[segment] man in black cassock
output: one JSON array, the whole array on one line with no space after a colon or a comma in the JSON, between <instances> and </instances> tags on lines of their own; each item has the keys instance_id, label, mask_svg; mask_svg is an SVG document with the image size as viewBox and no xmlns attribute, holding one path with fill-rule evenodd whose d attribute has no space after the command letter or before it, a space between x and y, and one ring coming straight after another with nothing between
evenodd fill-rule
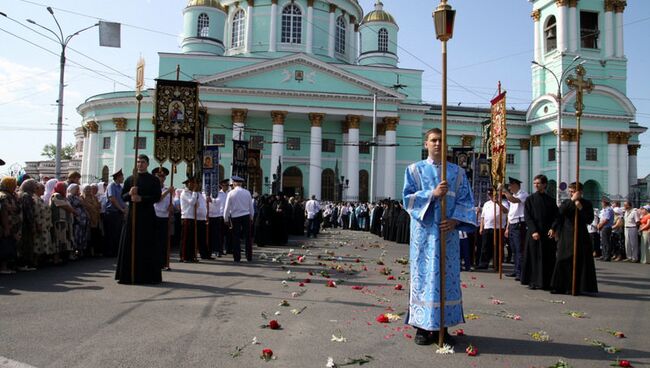
<instances>
[{"instance_id":1,"label":"man in black cassock","mask_svg":"<svg viewBox=\"0 0 650 368\"><path fill-rule=\"evenodd\" d=\"M571 198L564 200L559 209L559 216L554 226L554 230L558 235L557 258L551 281L551 293L558 294L570 293L572 289L572 283L575 211L578 210L578 228L576 270L576 293L590 292L594 293L598 292L595 266L592 253L593 251L587 227L593 220L594 214L593 207L590 201L582 198L583 184L574 182L569 185L569 194Z\"/></svg>"},{"instance_id":2,"label":"man in black cassock","mask_svg":"<svg viewBox=\"0 0 650 368\"><path fill-rule=\"evenodd\" d=\"M534 177L533 185L536 191L526 199L524 207L524 215L527 227L527 231L523 264L521 274L521 283L532 289L549 289L555 261L556 244L552 227L554 222L558 215L558 210L554 199L546 193L547 179L546 175L538 175Z\"/></svg>"},{"instance_id":3,"label":"man in black cassock","mask_svg":"<svg viewBox=\"0 0 650 368\"><path fill-rule=\"evenodd\" d=\"M275 245L286 245L288 242L288 233L289 231L292 213L290 205L284 196L283 192L279 192L275 201L272 206L272 223L273 231L272 240Z\"/></svg>"},{"instance_id":4,"label":"man in black cassock","mask_svg":"<svg viewBox=\"0 0 650 368\"><path fill-rule=\"evenodd\" d=\"M162 282L162 274L160 264L160 253L157 246L155 231L156 218L154 204L160 200L161 194L160 180L148 172L149 159L146 155L142 154L137 157L137 181L135 186L133 176L127 177L122 192L122 198L129 204L128 219L123 229L119 247L115 279L122 284L156 284ZM132 242L133 213L135 212L135 243ZM132 248L135 248L135 255L134 264L132 265ZM132 266L134 271L132 275Z\"/></svg>"}]
</instances>

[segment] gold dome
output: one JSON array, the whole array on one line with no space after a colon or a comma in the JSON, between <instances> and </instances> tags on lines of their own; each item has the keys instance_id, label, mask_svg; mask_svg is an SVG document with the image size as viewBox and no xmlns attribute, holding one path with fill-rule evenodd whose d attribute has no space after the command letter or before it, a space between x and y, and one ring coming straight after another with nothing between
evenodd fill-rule
<instances>
[{"instance_id":1,"label":"gold dome","mask_svg":"<svg viewBox=\"0 0 650 368\"><path fill-rule=\"evenodd\" d=\"M187 6L188 7L198 6L209 7L217 8L221 10L226 11L225 10L224 6L220 4L219 0L190 0Z\"/></svg>"},{"instance_id":2,"label":"gold dome","mask_svg":"<svg viewBox=\"0 0 650 368\"><path fill-rule=\"evenodd\" d=\"M371 22L384 22L391 23L397 25L395 20L392 15L387 12L383 10L383 3L379 0L375 3L375 10L372 11L365 16L364 17L361 23L363 24Z\"/></svg>"}]
</instances>

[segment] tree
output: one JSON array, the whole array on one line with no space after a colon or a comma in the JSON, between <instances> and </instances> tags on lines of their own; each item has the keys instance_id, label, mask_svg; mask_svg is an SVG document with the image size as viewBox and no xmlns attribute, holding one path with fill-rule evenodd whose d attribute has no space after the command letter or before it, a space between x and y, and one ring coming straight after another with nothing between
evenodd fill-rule
<instances>
[{"instance_id":1,"label":"tree","mask_svg":"<svg viewBox=\"0 0 650 368\"><path fill-rule=\"evenodd\" d=\"M62 147L61 159L67 160L72 159L75 152L75 144L70 143ZM56 155L56 146L53 144L47 144L42 148L41 156L47 157L49 159L54 159Z\"/></svg>"}]
</instances>

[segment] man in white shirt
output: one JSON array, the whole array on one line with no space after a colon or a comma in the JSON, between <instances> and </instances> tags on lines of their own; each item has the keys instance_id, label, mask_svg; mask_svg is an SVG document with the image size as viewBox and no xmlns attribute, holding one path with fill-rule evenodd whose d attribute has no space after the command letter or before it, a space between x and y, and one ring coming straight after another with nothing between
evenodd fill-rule
<instances>
[{"instance_id":1,"label":"man in white shirt","mask_svg":"<svg viewBox=\"0 0 650 368\"><path fill-rule=\"evenodd\" d=\"M625 245L626 261L631 262L638 262L639 247L638 226L641 217L636 209L632 207L631 201L627 200L624 203L625 213L624 211L625 241Z\"/></svg>"},{"instance_id":2,"label":"man in white shirt","mask_svg":"<svg viewBox=\"0 0 650 368\"><path fill-rule=\"evenodd\" d=\"M508 203L507 201L498 202L497 194L490 188L487 195L492 199L484 203L481 214L479 234L482 238L480 257L477 269L487 269L489 265L490 260L495 259L494 263L496 266L496 254L494 254L494 233L495 229L498 229L499 209L502 213L501 220L501 229L505 229L507 223ZM497 242L500 234L497 233ZM497 211L494 207L498 204Z\"/></svg>"},{"instance_id":3,"label":"man in white shirt","mask_svg":"<svg viewBox=\"0 0 650 368\"><path fill-rule=\"evenodd\" d=\"M251 224L254 214L253 202L252 197L249 191L243 188L244 179L238 176L234 176L231 178L234 187L227 195L224 210L224 220L232 230L232 237L233 257L235 262L240 262L241 258L241 248L240 241L243 235L245 243L245 250L247 261L252 262Z\"/></svg>"},{"instance_id":4,"label":"man in white shirt","mask_svg":"<svg viewBox=\"0 0 650 368\"><path fill-rule=\"evenodd\" d=\"M505 275L509 277L515 277L516 282L520 280L521 272L521 264L523 260L523 249L526 233L526 225L524 215L524 202L528 196L527 192L521 189L521 181L513 177L509 177L509 185L508 190L502 190L502 193L509 202L508 221L504 235L509 241L514 262L514 268L513 272Z\"/></svg>"},{"instance_id":5,"label":"man in white shirt","mask_svg":"<svg viewBox=\"0 0 650 368\"><path fill-rule=\"evenodd\" d=\"M317 215L320 210L320 203L316 200L316 196L312 195L310 200L305 204L305 212L308 220L307 235L308 239L312 234L315 239L317 236L317 230L318 224L317 219Z\"/></svg>"},{"instance_id":6,"label":"man in white shirt","mask_svg":"<svg viewBox=\"0 0 650 368\"><path fill-rule=\"evenodd\" d=\"M206 200L198 190L198 184L194 178L190 177L182 183L186 186L181 195L180 201L181 205L182 234L180 258L181 262L198 262L197 253L201 248L201 258L209 258L209 255L205 254L206 249L205 242L205 221L207 213Z\"/></svg>"},{"instance_id":7,"label":"man in white shirt","mask_svg":"<svg viewBox=\"0 0 650 368\"><path fill-rule=\"evenodd\" d=\"M165 187L165 182L166 178L169 173L169 169L162 167L157 167L152 170L152 175L156 176L160 181L161 189L161 196L159 201L153 204L156 215L156 233L157 241L161 257L161 268L165 270L170 270L169 263L169 258L170 246L169 239L171 235L169 229L173 222L170 225L170 214L173 214L173 207L171 197L175 190L173 186L169 188Z\"/></svg>"},{"instance_id":8,"label":"man in white shirt","mask_svg":"<svg viewBox=\"0 0 650 368\"><path fill-rule=\"evenodd\" d=\"M219 182L221 189L218 193L216 198L214 197L208 197L209 207L209 242L214 256L219 257L225 254L224 249L224 240L226 228L224 222L224 211L227 194L229 187L229 179L225 179Z\"/></svg>"}]
</instances>

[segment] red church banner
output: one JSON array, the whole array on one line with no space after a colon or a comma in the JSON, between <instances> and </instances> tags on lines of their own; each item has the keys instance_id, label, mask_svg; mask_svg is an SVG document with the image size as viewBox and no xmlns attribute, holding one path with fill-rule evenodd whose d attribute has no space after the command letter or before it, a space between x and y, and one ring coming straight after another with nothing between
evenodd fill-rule
<instances>
[{"instance_id":1,"label":"red church banner","mask_svg":"<svg viewBox=\"0 0 650 368\"><path fill-rule=\"evenodd\" d=\"M507 136L506 115L507 111L506 106L506 91L495 97L491 102L491 125L490 138L491 140L489 150L490 148L492 159L492 182L495 187L505 182L506 170L506 142Z\"/></svg>"}]
</instances>

